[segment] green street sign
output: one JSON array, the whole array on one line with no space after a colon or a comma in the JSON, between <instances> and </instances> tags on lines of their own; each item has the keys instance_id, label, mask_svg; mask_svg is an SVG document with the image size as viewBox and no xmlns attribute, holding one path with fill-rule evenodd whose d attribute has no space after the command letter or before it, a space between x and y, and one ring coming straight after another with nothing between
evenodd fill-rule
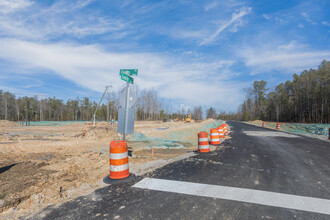
<instances>
[{"instance_id":1,"label":"green street sign","mask_svg":"<svg viewBox=\"0 0 330 220\"><path fill-rule=\"evenodd\" d=\"M121 74L121 79L132 84L134 83L134 78L130 76L125 74L126 73L121 73L120 76Z\"/></svg>"},{"instance_id":2,"label":"green street sign","mask_svg":"<svg viewBox=\"0 0 330 220\"><path fill-rule=\"evenodd\" d=\"M136 75L135 76L139 75L138 74L138 69L120 69L120 74L124 73L124 74L132 76Z\"/></svg>"}]
</instances>

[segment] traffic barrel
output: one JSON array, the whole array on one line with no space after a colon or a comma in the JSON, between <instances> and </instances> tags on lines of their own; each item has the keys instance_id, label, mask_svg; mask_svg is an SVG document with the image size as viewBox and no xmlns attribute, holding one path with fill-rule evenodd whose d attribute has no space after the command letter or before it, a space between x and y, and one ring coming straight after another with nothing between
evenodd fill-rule
<instances>
[{"instance_id":1,"label":"traffic barrel","mask_svg":"<svg viewBox=\"0 0 330 220\"><path fill-rule=\"evenodd\" d=\"M121 179L125 178L129 176L128 152L127 142L123 141L112 141L110 144L110 178L113 179Z\"/></svg>"},{"instance_id":2,"label":"traffic barrel","mask_svg":"<svg viewBox=\"0 0 330 220\"><path fill-rule=\"evenodd\" d=\"M224 127L223 126L219 126L218 128L219 138L224 138Z\"/></svg>"},{"instance_id":3,"label":"traffic barrel","mask_svg":"<svg viewBox=\"0 0 330 220\"><path fill-rule=\"evenodd\" d=\"M227 134L228 134L227 124L226 126L226 124L222 124L224 131L225 136Z\"/></svg>"},{"instance_id":4,"label":"traffic barrel","mask_svg":"<svg viewBox=\"0 0 330 220\"><path fill-rule=\"evenodd\" d=\"M211 128L210 131L210 136L211 138L210 143L213 145L219 145L220 143L219 135L218 130L217 128Z\"/></svg>"},{"instance_id":5,"label":"traffic barrel","mask_svg":"<svg viewBox=\"0 0 330 220\"><path fill-rule=\"evenodd\" d=\"M280 124L278 123L277 122L276 129L280 130Z\"/></svg>"},{"instance_id":6,"label":"traffic barrel","mask_svg":"<svg viewBox=\"0 0 330 220\"><path fill-rule=\"evenodd\" d=\"M198 133L198 152L205 153L210 152L209 141L207 132L203 131Z\"/></svg>"}]
</instances>

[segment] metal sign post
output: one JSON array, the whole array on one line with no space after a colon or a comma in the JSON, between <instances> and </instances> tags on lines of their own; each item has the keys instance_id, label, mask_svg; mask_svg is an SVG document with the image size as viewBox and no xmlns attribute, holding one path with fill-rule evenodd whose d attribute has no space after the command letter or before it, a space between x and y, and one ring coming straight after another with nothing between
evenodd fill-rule
<instances>
[{"instance_id":1,"label":"metal sign post","mask_svg":"<svg viewBox=\"0 0 330 220\"><path fill-rule=\"evenodd\" d=\"M111 84L110 86L106 86L105 90L99 103L96 108L95 112L93 114L93 119L92 117L93 123L93 128L95 128L95 123L96 113L100 105L107 90L112 87Z\"/></svg>"},{"instance_id":2,"label":"metal sign post","mask_svg":"<svg viewBox=\"0 0 330 220\"><path fill-rule=\"evenodd\" d=\"M127 128L128 116L129 98L129 83L127 80L126 93L126 98L125 111L124 128L123 139L125 142L125 136L127 132Z\"/></svg>"}]
</instances>

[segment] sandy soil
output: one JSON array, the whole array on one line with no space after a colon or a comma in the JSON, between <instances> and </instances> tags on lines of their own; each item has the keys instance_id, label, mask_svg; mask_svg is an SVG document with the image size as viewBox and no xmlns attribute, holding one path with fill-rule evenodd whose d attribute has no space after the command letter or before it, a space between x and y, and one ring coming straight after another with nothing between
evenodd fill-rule
<instances>
[{"instance_id":1,"label":"sandy soil","mask_svg":"<svg viewBox=\"0 0 330 220\"><path fill-rule=\"evenodd\" d=\"M20 216L34 213L46 206L70 200L78 196L90 193L94 190L105 185L102 180L109 172L108 158L109 142L120 139L115 128L104 122L98 122L93 130L91 123L79 124L72 124L60 126L19 126L15 123L6 121L0 121L0 219L14 219ZM191 145L182 149L155 149L153 155L149 145L139 143L139 147L133 142L129 142L129 148L132 154L130 158L130 171L139 175L165 164L176 158L189 156L196 147ZM169 122L152 121L135 123L135 131L154 138L165 138L172 132L184 132L213 122L213 120L206 120L199 123ZM195 133L187 137L193 136L197 138Z\"/></svg>"}]
</instances>

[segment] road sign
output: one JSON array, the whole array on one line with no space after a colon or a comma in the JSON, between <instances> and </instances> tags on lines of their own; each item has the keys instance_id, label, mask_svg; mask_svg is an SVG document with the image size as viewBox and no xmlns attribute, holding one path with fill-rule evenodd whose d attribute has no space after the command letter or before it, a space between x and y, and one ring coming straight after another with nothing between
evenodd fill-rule
<instances>
[{"instance_id":1,"label":"road sign","mask_svg":"<svg viewBox=\"0 0 330 220\"><path fill-rule=\"evenodd\" d=\"M124 87L120 93L119 102L119 108L125 108L126 103L126 99L127 93L126 95L127 87L125 87L125 89ZM136 102L136 95L134 91L130 86L129 89L129 97L128 108L131 108L135 106Z\"/></svg>"},{"instance_id":2,"label":"road sign","mask_svg":"<svg viewBox=\"0 0 330 220\"><path fill-rule=\"evenodd\" d=\"M120 74L124 73L124 74L132 76L137 76L138 74L138 69L120 69Z\"/></svg>"},{"instance_id":3,"label":"road sign","mask_svg":"<svg viewBox=\"0 0 330 220\"><path fill-rule=\"evenodd\" d=\"M134 134L134 130L135 112L135 107L128 109L127 117L126 132L125 131L125 119L126 109L124 108L119 108L118 115L118 122L117 131L118 133L127 134Z\"/></svg>"},{"instance_id":4,"label":"road sign","mask_svg":"<svg viewBox=\"0 0 330 220\"><path fill-rule=\"evenodd\" d=\"M132 84L134 83L134 78L131 77L131 76L124 74L126 73L121 73L121 79Z\"/></svg>"}]
</instances>

